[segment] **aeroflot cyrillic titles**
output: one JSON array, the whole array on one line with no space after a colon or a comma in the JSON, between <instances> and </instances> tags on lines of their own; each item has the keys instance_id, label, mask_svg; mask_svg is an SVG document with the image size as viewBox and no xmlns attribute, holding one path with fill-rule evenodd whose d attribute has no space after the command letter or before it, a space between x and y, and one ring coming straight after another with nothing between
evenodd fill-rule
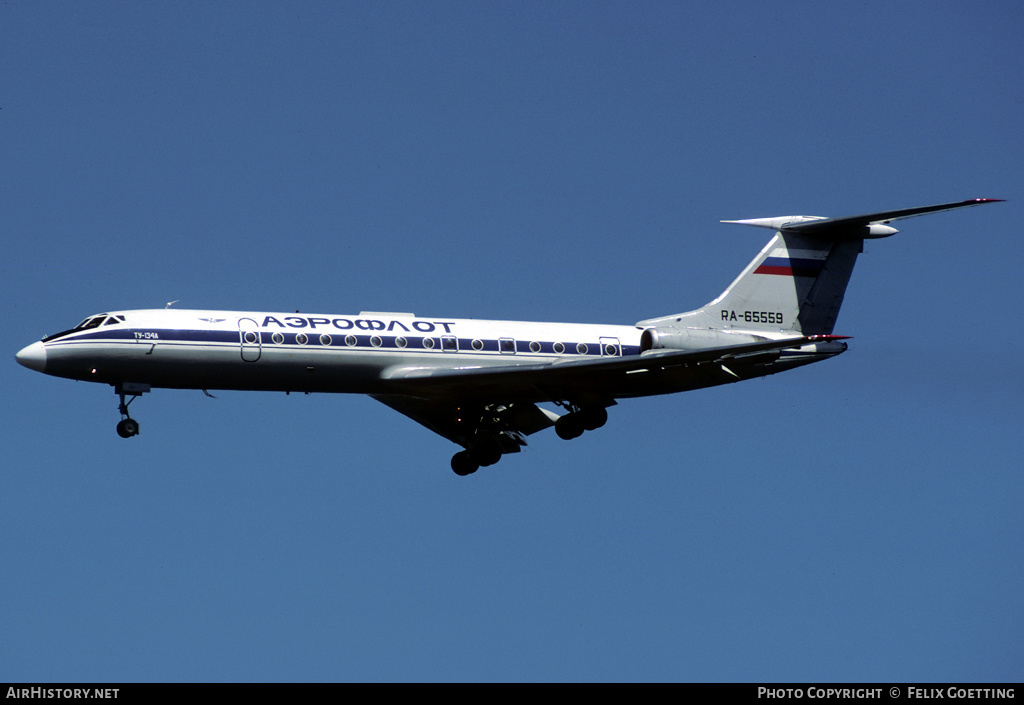
<instances>
[{"instance_id":1,"label":"aeroflot cyrillic titles","mask_svg":"<svg viewBox=\"0 0 1024 705\"><path fill-rule=\"evenodd\" d=\"M853 267L865 239L892 236L891 220L987 203L997 199L973 200L840 218L794 216L726 222L771 228L775 235L721 295L704 307L688 312L643 320L631 326L450 319L399 313L363 312L353 315L163 309L114 311L90 316L76 327L47 337L17 352L18 363L46 374L112 385L120 398L118 434L126 438L139 434L139 425L127 408L139 395L158 388L360 393L369 395L464 448L452 456L451 469L464 476L526 446L525 436L553 426L560 438L571 439L603 425L617 399L679 392L764 376L836 356L848 346L833 330Z\"/></svg>"},{"instance_id":2,"label":"aeroflot cyrillic titles","mask_svg":"<svg viewBox=\"0 0 1024 705\"><path fill-rule=\"evenodd\" d=\"M266 328L272 326L276 326L280 328L307 328L314 329L318 326L331 327L341 330L390 331L401 330L407 332L412 330L424 333L430 333L441 329L446 333L451 333L450 327L454 324L449 321L435 321L423 320L403 321L398 319L384 320L372 318L320 317L315 317L283 315L279 318L268 314L262 319L261 327Z\"/></svg>"}]
</instances>

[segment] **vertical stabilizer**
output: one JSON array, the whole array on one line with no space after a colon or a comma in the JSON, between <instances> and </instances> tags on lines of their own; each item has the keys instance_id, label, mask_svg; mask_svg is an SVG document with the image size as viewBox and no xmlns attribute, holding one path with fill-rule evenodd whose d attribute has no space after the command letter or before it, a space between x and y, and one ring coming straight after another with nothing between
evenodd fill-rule
<instances>
[{"instance_id":1,"label":"vertical stabilizer","mask_svg":"<svg viewBox=\"0 0 1024 705\"><path fill-rule=\"evenodd\" d=\"M722 295L702 309L712 325L718 328L759 331L791 331L809 335L832 333L858 255L863 249L863 240L832 242L780 231L725 291Z\"/></svg>"},{"instance_id":2,"label":"vertical stabilizer","mask_svg":"<svg viewBox=\"0 0 1024 705\"><path fill-rule=\"evenodd\" d=\"M772 239L719 297L700 309L686 313L641 321L637 326L729 330L757 333L799 333L805 335L827 335L832 334L857 257L863 250L864 240L891 236L899 231L888 225L891 221L942 211L998 202L998 199L973 199L965 201L837 218L810 216L791 216L722 222L768 228L776 231Z\"/></svg>"},{"instance_id":3,"label":"vertical stabilizer","mask_svg":"<svg viewBox=\"0 0 1024 705\"><path fill-rule=\"evenodd\" d=\"M760 332L796 332L806 335L831 334L858 254L862 251L863 240L834 242L779 231L719 297L700 309L683 314L642 322L638 325L705 328Z\"/></svg>"}]
</instances>

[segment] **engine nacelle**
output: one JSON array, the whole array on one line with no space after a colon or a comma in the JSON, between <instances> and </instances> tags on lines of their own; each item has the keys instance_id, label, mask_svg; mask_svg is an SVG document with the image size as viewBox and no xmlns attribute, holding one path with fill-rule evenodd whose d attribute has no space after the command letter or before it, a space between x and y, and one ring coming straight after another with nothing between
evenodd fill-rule
<instances>
[{"instance_id":1,"label":"engine nacelle","mask_svg":"<svg viewBox=\"0 0 1024 705\"><path fill-rule=\"evenodd\" d=\"M764 342L766 338L759 336L708 329L688 328L649 328L644 330L641 337L640 352L659 349L686 350L697 350L701 349Z\"/></svg>"}]
</instances>

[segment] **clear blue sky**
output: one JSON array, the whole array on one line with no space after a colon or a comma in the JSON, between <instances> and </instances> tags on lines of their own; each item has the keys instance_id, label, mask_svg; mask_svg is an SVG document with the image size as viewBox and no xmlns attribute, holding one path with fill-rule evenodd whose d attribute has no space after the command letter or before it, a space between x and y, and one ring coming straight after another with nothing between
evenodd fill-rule
<instances>
[{"instance_id":1,"label":"clear blue sky","mask_svg":"<svg viewBox=\"0 0 1024 705\"><path fill-rule=\"evenodd\" d=\"M9 1L0 6L0 294L5 305L0 492L0 681L582 680L1021 681L1024 646L1021 209L1024 199L1024 8L1017 2L512 2L90 3ZM132 405L143 434L126 442L115 435L116 400L110 388L40 376L14 363L18 348L106 309L161 307L325 311L395 310L435 316L625 323L699 307L718 294L766 241L766 231L718 224L718 220L798 214L834 216L980 197L1009 202L904 221L899 236L869 244L856 269L836 333L855 336L848 354L816 366L730 387L619 404L604 429L568 443L539 433L524 453L463 479L447 467L455 446L366 397L157 391Z\"/></svg>"}]
</instances>

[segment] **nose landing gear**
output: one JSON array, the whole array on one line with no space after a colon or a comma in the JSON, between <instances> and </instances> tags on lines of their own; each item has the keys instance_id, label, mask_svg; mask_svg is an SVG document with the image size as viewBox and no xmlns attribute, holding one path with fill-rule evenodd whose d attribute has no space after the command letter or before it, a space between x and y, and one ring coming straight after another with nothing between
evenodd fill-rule
<instances>
[{"instance_id":1,"label":"nose landing gear","mask_svg":"<svg viewBox=\"0 0 1024 705\"><path fill-rule=\"evenodd\" d=\"M115 386L115 391L120 397L119 411L122 418L115 428L121 438L129 438L138 435L140 429L138 421L129 416L128 405L143 393L150 391L150 384L124 383ZM126 400L126 396L131 398Z\"/></svg>"}]
</instances>

